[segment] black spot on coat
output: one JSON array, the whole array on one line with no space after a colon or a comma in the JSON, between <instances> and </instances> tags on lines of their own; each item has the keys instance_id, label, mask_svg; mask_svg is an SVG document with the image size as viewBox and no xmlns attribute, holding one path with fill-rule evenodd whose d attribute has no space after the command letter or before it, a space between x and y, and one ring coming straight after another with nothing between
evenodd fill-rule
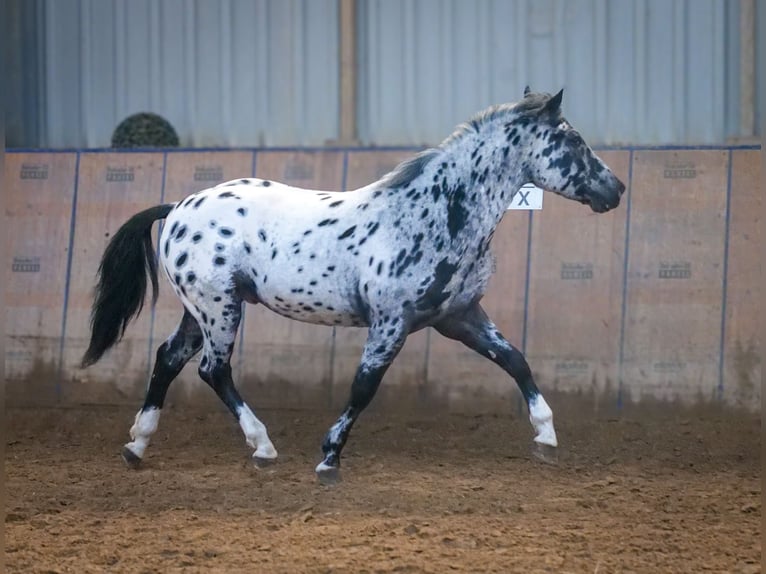
<instances>
[{"instance_id":1,"label":"black spot on coat","mask_svg":"<svg viewBox=\"0 0 766 574\"><path fill-rule=\"evenodd\" d=\"M457 269L457 265L450 264L445 257L438 263L434 273L433 280L420 298L416 302L416 308L421 311L433 310L438 308L450 295L450 292L445 290Z\"/></svg>"},{"instance_id":2,"label":"black spot on coat","mask_svg":"<svg viewBox=\"0 0 766 574\"><path fill-rule=\"evenodd\" d=\"M465 188L461 183L450 195L448 203L448 230L451 238L454 239L457 235L464 227L468 218L468 212L463 204L466 196L465 192Z\"/></svg>"},{"instance_id":3,"label":"black spot on coat","mask_svg":"<svg viewBox=\"0 0 766 574\"><path fill-rule=\"evenodd\" d=\"M349 237L354 234L356 227L355 225L354 225L345 230L342 234L338 236L339 241L340 240L345 239Z\"/></svg>"}]
</instances>

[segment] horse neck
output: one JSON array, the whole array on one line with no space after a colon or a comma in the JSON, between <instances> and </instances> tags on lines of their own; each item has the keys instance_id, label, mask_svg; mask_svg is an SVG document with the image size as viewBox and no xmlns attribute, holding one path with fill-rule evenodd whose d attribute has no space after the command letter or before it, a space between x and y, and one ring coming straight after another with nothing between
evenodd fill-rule
<instances>
[{"instance_id":1,"label":"horse neck","mask_svg":"<svg viewBox=\"0 0 766 574\"><path fill-rule=\"evenodd\" d=\"M492 233L502 218L518 189L526 182L523 166L522 149L509 143L505 122L498 119L488 125L480 125L477 131L471 131L443 144L441 153L430 162L429 167L422 175L426 181L436 181L445 191L448 210L461 209L467 214L464 233L477 236L486 236Z\"/></svg>"}]
</instances>

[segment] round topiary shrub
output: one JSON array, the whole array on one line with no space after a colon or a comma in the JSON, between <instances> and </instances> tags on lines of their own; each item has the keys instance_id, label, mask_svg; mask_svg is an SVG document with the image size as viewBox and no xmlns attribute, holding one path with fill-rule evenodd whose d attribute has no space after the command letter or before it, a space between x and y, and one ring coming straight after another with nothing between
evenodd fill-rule
<instances>
[{"instance_id":1,"label":"round topiary shrub","mask_svg":"<svg viewBox=\"0 0 766 574\"><path fill-rule=\"evenodd\" d=\"M131 115L122 121L113 132L111 144L113 148L148 147L179 147L178 135L172 125L162 117L153 113L143 112Z\"/></svg>"}]
</instances>

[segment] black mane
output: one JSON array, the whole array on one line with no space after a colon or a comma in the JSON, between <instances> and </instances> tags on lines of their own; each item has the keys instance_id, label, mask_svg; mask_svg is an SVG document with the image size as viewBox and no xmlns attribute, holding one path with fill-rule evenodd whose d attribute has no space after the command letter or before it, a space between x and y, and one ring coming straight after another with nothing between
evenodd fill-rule
<instances>
[{"instance_id":1,"label":"black mane","mask_svg":"<svg viewBox=\"0 0 766 574\"><path fill-rule=\"evenodd\" d=\"M518 102L494 105L476 114L469 120L461 124L437 147L425 149L413 157L402 162L379 181L379 187L396 188L406 187L421 175L428 164L449 144L470 133L478 133L483 125L505 115L524 116L533 116L540 112L551 97L549 93L530 93Z\"/></svg>"}]
</instances>

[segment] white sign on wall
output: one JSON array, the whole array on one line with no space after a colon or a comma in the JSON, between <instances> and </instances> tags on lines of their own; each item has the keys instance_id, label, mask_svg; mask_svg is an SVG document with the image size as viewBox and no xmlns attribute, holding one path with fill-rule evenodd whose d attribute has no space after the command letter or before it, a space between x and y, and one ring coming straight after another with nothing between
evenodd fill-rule
<instances>
[{"instance_id":1,"label":"white sign on wall","mask_svg":"<svg viewBox=\"0 0 766 574\"><path fill-rule=\"evenodd\" d=\"M543 189L540 188L531 183L527 183L520 188L514 196L510 205L506 210L541 210L543 203Z\"/></svg>"}]
</instances>

